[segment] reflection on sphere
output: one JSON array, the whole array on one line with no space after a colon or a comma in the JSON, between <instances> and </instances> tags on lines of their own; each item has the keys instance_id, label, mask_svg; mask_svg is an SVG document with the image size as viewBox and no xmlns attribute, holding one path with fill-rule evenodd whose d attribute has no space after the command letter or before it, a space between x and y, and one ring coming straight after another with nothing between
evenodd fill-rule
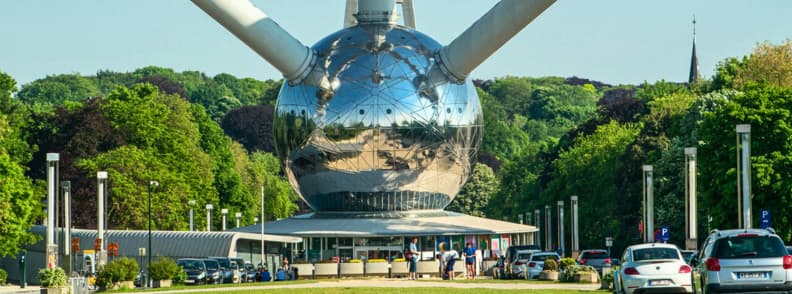
<instances>
[{"instance_id":1,"label":"reflection on sphere","mask_svg":"<svg viewBox=\"0 0 792 294\"><path fill-rule=\"evenodd\" d=\"M452 200L470 175L482 134L482 112L475 89L470 81L460 84L452 83L432 69L435 65L434 53L442 46L428 36L406 27L374 24L364 24L339 31L318 42L313 48L318 55L317 63L330 85L329 91L305 84L290 85L284 82L277 102L274 129L276 146L291 184L304 200L316 211L353 211L362 212L442 209Z\"/></svg>"}]
</instances>

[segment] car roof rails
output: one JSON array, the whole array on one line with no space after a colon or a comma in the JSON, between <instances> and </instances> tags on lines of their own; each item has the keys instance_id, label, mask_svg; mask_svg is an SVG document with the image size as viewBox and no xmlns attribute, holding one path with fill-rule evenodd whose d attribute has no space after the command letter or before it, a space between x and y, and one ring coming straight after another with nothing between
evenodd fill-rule
<instances>
[{"instance_id":1,"label":"car roof rails","mask_svg":"<svg viewBox=\"0 0 792 294\"><path fill-rule=\"evenodd\" d=\"M720 231L717 229L712 229L710 232L710 234L714 234L718 233L716 234L720 235Z\"/></svg>"},{"instance_id":2,"label":"car roof rails","mask_svg":"<svg viewBox=\"0 0 792 294\"><path fill-rule=\"evenodd\" d=\"M768 227L764 229L766 230L773 234L777 234L776 233L775 229L771 227Z\"/></svg>"}]
</instances>

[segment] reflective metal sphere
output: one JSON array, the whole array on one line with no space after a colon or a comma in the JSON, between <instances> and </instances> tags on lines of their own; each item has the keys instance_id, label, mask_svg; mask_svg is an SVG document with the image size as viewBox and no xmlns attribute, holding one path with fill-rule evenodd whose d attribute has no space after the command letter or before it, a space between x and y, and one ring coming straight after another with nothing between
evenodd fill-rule
<instances>
[{"instance_id":1,"label":"reflective metal sphere","mask_svg":"<svg viewBox=\"0 0 792 294\"><path fill-rule=\"evenodd\" d=\"M460 84L452 83L436 70L434 54L442 46L428 36L406 27L375 24L363 24L336 32L317 43L313 48L318 55L317 63L330 85L330 91L304 84L292 85L284 83L277 102L274 126L275 143L290 182L304 200L316 211L392 211L442 209L454 198L470 174L481 139L483 124L481 107L475 89L470 81Z\"/></svg>"}]
</instances>

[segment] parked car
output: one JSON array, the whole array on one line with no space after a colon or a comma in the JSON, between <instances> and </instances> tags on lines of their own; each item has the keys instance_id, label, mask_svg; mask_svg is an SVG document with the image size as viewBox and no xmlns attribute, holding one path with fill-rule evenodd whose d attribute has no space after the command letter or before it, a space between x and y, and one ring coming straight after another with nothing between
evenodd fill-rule
<instances>
[{"instance_id":1,"label":"parked car","mask_svg":"<svg viewBox=\"0 0 792 294\"><path fill-rule=\"evenodd\" d=\"M231 267L231 261L229 257L209 257L210 259L214 259L218 261L219 264L221 269L222 269L223 283L233 283L235 278L233 269Z\"/></svg>"},{"instance_id":2,"label":"parked car","mask_svg":"<svg viewBox=\"0 0 792 294\"><path fill-rule=\"evenodd\" d=\"M535 252L531 253L527 260L527 262L523 265L525 269L523 276L527 279L531 279L538 278L539 274L543 271L545 260L548 258L554 258L559 264L561 257L555 252Z\"/></svg>"},{"instance_id":3,"label":"parked car","mask_svg":"<svg viewBox=\"0 0 792 294\"><path fill-rule=\"evenodd\" d=\"M219 263L216 259L202 259L207 269L208 278L210 283L217 284L223 284L223 270Z\"/></svg>"},{"instance_id":4,"label":"parked car","mask_svg":"<svg viewBox=\"0 0 792 294\"><path fill-rule=\"evenodd\" d=\"M792 246L786 246L786 247L788 254L791 254L792 256Z\"/></svg>"},{"instance_id":5,"label":"parked car","mask_svg":"<svg viewBox=\"0 0 792 294\"><path fill-rule=\"evenodd\" d=\"M247 273L244 265L245 265L246 262L241 258L238 257L234 258L230 258L230 260L235 261L238 266L239 275L239 279L241 283L243 283L248 282L247 275Z\"/></svg>"},{"instance_id":6,"label":"parked car","mask_svg":"<svg viewBox=\"0 0 792 294\"><path fill-rule=\"evenodd\" d=\"M683 259L679 250L675 245L662 243L649 243L629 246L624 252L619 270L614 272L614 287L615 293L623 293L627 294L638 293L693 293L691 267Z\"/></svg>"},{"instance_id":7,"label":"parked car","mask_svg":"<svg viewBox=\"0 0 792 294\"><path fill-rule=\"evenodd\" d=\"M541 248L537 245L530 244L532 245L514 245L507 248L505 252L506 263L512 263L514 260L516 256L516 252L519 251L525 251L540 252Z\"/></svg>"},{"instance_id":8,"label":"parked car","mask_svg":"<svg viewBox=\"0 0 792 294\"><path fill-rule=\"evenodd\" d=\"M514 254L513 261L506 263L504 268L505 272L507 278L517 278L522 276L524 268L524 264L528 262L528 259L531 253L536 252L533 250L517 250Z\"/></svg>"},{"instance_id":9,"label":"parked car","mask_svg":"<svg viewBox=\"0 0 792 294\"><path fill-rule=\"evenodd\" d=\"M695 250L682 250L680 251L682 255L684 260L690 265L692 260L695 255L696 257L697 251Z\"/></svg>"},{"instance_id":10,"label":"parked car","mask_svg":"<svg viewBox=\"0 0 792 294\"><path fill-rule=\"evenodd\" d=\"M732 230L715 230L709 234L703 245L698 257L693 262L696 268L696 272L704 293L727 292L735 292L787 293L792 292L792 256L788 252L781 238L771 229L734 229Z\"/></svg>"},{"instance_id":11,"label":"parked car","mask_svg":"<svg viewBox=\"0 0 792 294\"><path fill-rule=\"evenodd\" d=\"M609 255L607 250L597 249L590 249L588 250L582 250L576 261L580 265L586 265L591 266L601 273L603 267L612 267L612 260Z\"/></svg>"},{"instance_id":12,"label":"parked car","mask_svg":"<svg viewBox=\"0 0 792 294\"><path fill-rule=\"evenodd\" d=\"M187 258L177 259L177 265L180 266L187 276L187 278L184 283L188 285L192 284L197 285L201 285L209 282L209 275L205 264L202 259Z\"/></svg>"},{"instance_id":13,"label":"parked car","mask_svg":"<svg viewBox=\"0 0 792 294\"><path fill-rule=\"evenodd\" d=\"M242 276L240 271L240 267L235 260L230 260L230 267L232 274L232 283L241 283L242 281Z\"/></svg>"},{"instance_id":14,"label":"parked car","mask_svg":"<svg viewBox=\"0 0 792 294\"><path fill-rule=\"evenodd\" d=\"M249 262L245 262L244 265L245 272L246 274L246 278L245 278L247 282L253 282L258 281L256 277L258 273L258 271L253 264Z\"/></svg>"}]
</instances>

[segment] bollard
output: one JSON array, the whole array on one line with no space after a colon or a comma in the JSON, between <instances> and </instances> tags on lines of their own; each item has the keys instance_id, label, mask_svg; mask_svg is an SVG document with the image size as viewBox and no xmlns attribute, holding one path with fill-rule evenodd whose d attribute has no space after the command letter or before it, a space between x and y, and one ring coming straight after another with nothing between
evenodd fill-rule
<instances>
[{"instance_id":1,"label":"bollard","mask_svg":"<svg viewBox=\"0 0 792 294\"><path fill-rule=\"evenodd\" d=\"M26 252L23 252L20 257L19 262L19 268L21 275L20 284L20 288L25 288L26 286Z\"/></svg>"}]
</instances>

